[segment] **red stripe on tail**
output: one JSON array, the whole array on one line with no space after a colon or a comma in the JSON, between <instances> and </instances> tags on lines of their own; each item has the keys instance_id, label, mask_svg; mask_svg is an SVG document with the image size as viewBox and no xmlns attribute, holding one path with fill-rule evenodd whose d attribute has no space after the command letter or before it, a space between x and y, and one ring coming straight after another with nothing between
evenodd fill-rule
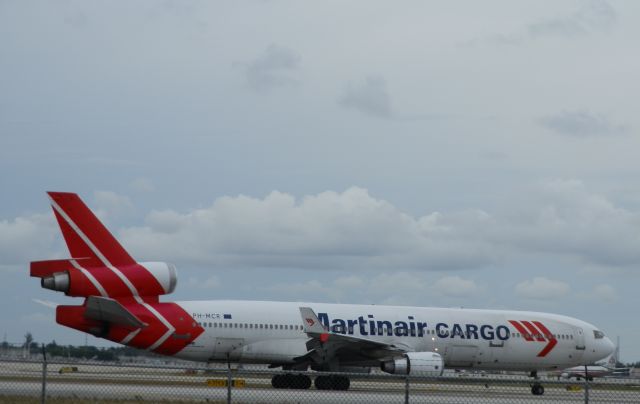
<instances>
[{"instance_id":1,"label":"red stripe on tail","mask_svg":"<svg viewBox=\"0 0 640 404\"><path fill-rule=\"evenodd\" d=\"M73 258L94 258L96 266L102 264L96 250L101 254L113 265L131 265L136 263L134 260L79 197L76 193L47 192L51 199L55 214L68 247ZM86 236L86 240L81 236L76 229Z\"/></svg>"}]
</instances>

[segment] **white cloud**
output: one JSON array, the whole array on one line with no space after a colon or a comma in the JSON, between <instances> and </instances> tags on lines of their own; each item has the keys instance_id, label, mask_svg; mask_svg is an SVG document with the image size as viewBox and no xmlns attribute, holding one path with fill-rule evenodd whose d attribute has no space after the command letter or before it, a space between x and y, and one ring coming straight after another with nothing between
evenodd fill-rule
<instances>
[{"instance_id":1,"label":"white cloud","mask_svg":"<svg viewBox=\"0 0 640 404\"><path fill-rule=\"evenodd\" d=\"M129 197L110 191L94 191L95 207L95 212L97 216L104 218L129 214L133 211L134 207Z\"/></svg>"},{"instance_id":2,"label":"white cloud","mask_svg":"<svg viewBox=\"0 0 640 404\"><path fill-rule=\"evenodd\" d=\"M531 280L527 280L517 284L515 288L516 295L523 298L540 300L549 299L558 299L566 297L570 291L569 285L560 281L556 281L543 277L536 277Z\"/></svg>"},{"instance_id":3,"label":"white cloud","mask_svg":"<svg viewBox=\"0 0 640 404\"><path fill-rule=\"evenodd\" d=\"M434 212L418 217L411 216L390 203L373 197L363 188L350 188L341 193L329 191L297 199L291 195L275 191L261 199L244 196L219 198L211 206L182 213L170 210L152 212L146 217L146 226L127 228L121 231L122 240L137 256L178 262L204 264L214 267L262 267L340 269L452 270L477 268L500 264L504 257L515 254L556 254L576 258L586 263L611 267L626 267L640 264L640 212L620 208L603 195L589 192L582 182L573 180L551 180L529 188L520 195L513 195L506 200L507 207L492 214L478 209L446 213Z\"/></svg>"},{"instance_id":4,"label":"white cloud","mask_svg":"<svg viewBox=\"0 0 640 404\"><path fill-rule=\"evenodd\" d=\"M497 239L531 253L551 253L575 256L586 262L609 266L628 266L640 264L640 212L625 209L617 206L603 195L589 192L581 181L571 180L550 180L528 190L520 199L512 198L510 202L510 211L504 213L500 220L496 235Z\"/></svg>"},{"instance_id":5,"label":"white cloud","mask_svg":"<svg viewBox=\"0 0 640 404\"><path fill-rule=\"evenodd\" d=\"M52 248L54 244L54 240L57 235L57 225L52 213L46 214L37 214L18 217L12 220L0 220L0 260L3 266L18 264L24 265L28 262L34 260L49 257L53 254Z\"/></svg>"},{"instance_id":6,"label":"white cloud","mask_svg":"<svg viewBox=\"0 0 640 404\"><path fill-rule=\"evenodd\" d=\"M486 221L486 214L467 214L447 216L435 214L416 219L403 212L388 202L371 197L364 188L351 188L341 193L330 191L297 199L287 193L273 192L261 200L244 196L219 198L209 207L181 214L173 211L153 211L147 218L145 227L124 229L121 233L123 243L140 256L218 265L314 268L376 268L449 269L478 267L492 261L492 253L484 240L477 235L478 221Z\"/></svg>"},{"instance_id":7,"label":"white cloud","mask_svg":"<svg viewBox=\"0 0 640 404\"><path fill-rule=\"evenodd\" d=\"M321 278L287 282L278 282L273 285L267 285L262 288L278 295L279 299L286 298L340 302L423 306L426 305L442 305L444 301L458 305L462 303L466 304L482 293L482 289L474 281L457 276L443 277L433 281L433 273L398 271L394 272L384 271L373 273L369 276L352 275L338 278L332 281Z\"/></svg>"},{"instance_id":8,"label":"white cloud","mask_svg":"<svg viewBox=\"0 0 640 404\"><path fill-rule=\"evenodd\" d=\"M198 264L218 270L236 267L261 268L346 269L383 271L393 269L397 271L472 269L501 264L505 257L515 254L565 255L589 264L612 268L640 265L640 212L619 207L603 195L589 192L582 182L573 180L550 180L530 188L521 196L512 196L506 200L507 207L493 214L478 209L446 213L432 212L415 218L387 201L372 197L365 189L353 187L341 193L329 191L296 199L293 195L275 191L261 199L244 196L218 198L211 206L182 213L172 210L150 211L143 226L125 228L118 232L121 242L140 260L164 260L183 265ZM46 213L0 221L0 254L4 266L21 264L34 258L56 255L52 245L61 240L52 214ZM111 192L96 192L98 212L119 213L133 209L130 199Z\"/></svg>"},{"instance_id":9,"label":"white cloud","mask_svg":"<svg viewBox=\"0 0 640 404\"><path fill-rule=\"evenodd\" d=\"M477 294L480 290L480 287L472 280L468 279L464 279L458 276L447 276L449 277L444 277L436 281L433 286L433 291L441 295L455 297L466 297Z\"/></svg>"}]
</instances>

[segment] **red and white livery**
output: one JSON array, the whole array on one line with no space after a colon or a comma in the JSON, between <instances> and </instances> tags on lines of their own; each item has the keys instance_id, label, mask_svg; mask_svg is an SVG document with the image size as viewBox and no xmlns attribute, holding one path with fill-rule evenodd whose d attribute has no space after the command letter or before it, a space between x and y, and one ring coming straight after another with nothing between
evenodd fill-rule
<instances>
[{"instance_id":1,"label":"red and white livery","mask_svg":"<svg viewBox=\"0 0 640 404\"><path fill-rule=\"evenodd\" d=\"M31 262L30 276L41 278L42 287L84 299L83 305L61 305L56 308L56 321L65 326L122 344L166 355L199 361L263 363L291 372L273 377L272 383L275 388L310 388L310 376L294 372L309 369L336 372L368 371L375 367L392 374L441 375L444 368L527 371L536 377L539 370L557 370L592 363L609 355L614 349L612 342L595 326L577 319L554 314L516 311L281 302L221 301L161 302L159 296L173 293L177 283L177 272L173 265L161 262L138 262L125 250L77 195L72 193L49 192L52 207L72 258ZM314 382L318 389L348 389L350 379L333 373L329 376L319 373ZM536 381L532 386L532 394L543 394L544 388Z\"/></svg>"}]
</instances>

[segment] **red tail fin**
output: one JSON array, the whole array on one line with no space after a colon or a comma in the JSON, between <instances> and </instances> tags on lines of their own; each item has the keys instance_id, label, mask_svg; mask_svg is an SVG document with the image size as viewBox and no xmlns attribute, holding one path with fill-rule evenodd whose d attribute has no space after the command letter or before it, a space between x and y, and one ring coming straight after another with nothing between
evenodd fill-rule
<instances>
[{"instance_id":1,"label":"red tail fin","mask_svg":"<svg viewBox=\"0 0 640 404\"><path fill-rule=\"evenodd\" d=\"M80 198L76 193L48 192L55 215L69 250L73 258L84 258L90 260L86 265L132 265L137 263L118 242Z\"/></svg>"},{"instance_id":2,"label":"red tail fin","mask_svg":"<svg viewBox=\"0 0 640 404\"><path fill-rule=\"evenodd\" d=\"M161 262L137 263L75 193L48 192L53 209L71 255L72 259L31 262L31 276L41 278L42 287L74 296L87 298L82 306L58 306L56 310L56 321L60 324L118 342L168 355L172 355L186 347L205 331L185 310L175 303L159 303L159 296L171 293L175 287L177 279L175 266Z\"/></svg>"}]
</instances>

